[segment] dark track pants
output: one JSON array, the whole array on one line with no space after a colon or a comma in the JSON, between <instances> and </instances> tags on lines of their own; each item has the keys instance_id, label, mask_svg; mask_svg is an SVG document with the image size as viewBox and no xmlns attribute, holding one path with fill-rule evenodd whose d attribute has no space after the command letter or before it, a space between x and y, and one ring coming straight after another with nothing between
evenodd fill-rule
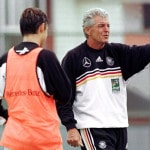
<instances>
[{"instance_id":1,"label":"dark track pants","mask_svg":"<svg viewBox=\"0 0 150 150\"><path fill-rule=\"evenodd\" d=\"M81 147L81 150L127 150L128 143L127 142L127 128L90 128L86 129L81 129L79 130L81 134L84 145L84 147Z\"/></svg>"}]
</instances>

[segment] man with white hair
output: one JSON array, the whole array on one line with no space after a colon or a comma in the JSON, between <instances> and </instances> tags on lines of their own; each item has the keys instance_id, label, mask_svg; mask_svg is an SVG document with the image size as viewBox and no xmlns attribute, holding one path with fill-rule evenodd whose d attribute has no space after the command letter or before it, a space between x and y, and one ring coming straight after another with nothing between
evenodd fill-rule
<instances>
[{"instance_id":1,"label":"man with white hair","mask_svg":"<svg viewBox=\"0 0 150 150\"><path fill-rule=\"evenodd\" d=\"M116 43L109 43L110 28L109 17L108 13L104 10L100 8L93 8L85 13L83 20L83 29L86 39L86 41L69 51L64 58L62 62L62 65L71 81L73 89L73 93L72 102L67 105L58 107L59 113L62 123L66 126L68 133L67 141L71 146L82 146L81 148L83 150L127 150L127 132L128 122L127 103L126 82L129 78L143 69L150 61L150 44L139 46L129 46L124 44ZM83 146L82 145L81 140L82 136Z\"/></svg>"}]
</instances>

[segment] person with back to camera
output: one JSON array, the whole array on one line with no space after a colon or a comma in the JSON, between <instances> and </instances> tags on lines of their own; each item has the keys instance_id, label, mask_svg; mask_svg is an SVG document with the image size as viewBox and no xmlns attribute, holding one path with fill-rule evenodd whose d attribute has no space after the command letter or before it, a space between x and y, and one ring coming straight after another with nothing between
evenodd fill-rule
<instances>
[{"instance_id":1,"label":"person with back to camera","mask_svg":"<svg viewBox=\"0 0 150 150\"><path fill-rule=\"evenodd\" d=\"M130 46L125 44L117 43L110 43L108 42L110 31L109 15L104 9L98 8L92 8L86 12L83 18L83 29L86 39L86 41L69 51L67 53L63 59L62 64L63 67L71 81L73 89L73 96L70 104L63 106L58 106L58 110L62 123L66 126L67 130L67 140L68 144L75 147L80 145L82 150L127 150L128 145L127 138L128 117L127 110L127 103L126 82L129 78L143 69L150 61L150 45Z\"/></svg>"},{"instance_id":2,"label":"person with back to camera","mask_svg":"<svg viewBox=\"0 0 150 150\"><path fill-rule=\"evenodd\" d=\"M7 102L8 106L8 118L1 138L0 145L5 147L4 150L62 150L62 140L60 132L60 122L57 114L56 105L58 102L61 105L65 105L69 101L71 97L71 85L69 80L62 68L55 54L49 50L43 48L43 45L46 40L48 31L48 19L46 15L43 11L38 8L26 8L23 12L20 18L20 28L23 39L23 41L17 45L13 47L5 54L0 58L0 96L4 98Z\"/></svg>"}]
</instances>

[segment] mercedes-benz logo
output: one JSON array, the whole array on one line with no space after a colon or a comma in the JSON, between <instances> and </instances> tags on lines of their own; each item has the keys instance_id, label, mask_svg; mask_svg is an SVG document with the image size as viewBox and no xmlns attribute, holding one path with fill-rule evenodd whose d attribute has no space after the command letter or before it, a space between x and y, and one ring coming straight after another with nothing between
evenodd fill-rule
<instances>
[{"instance_id":1,"label":"mercedes-benz logo","mask_svg":"<svg viewBox=\"0 0 150 150\"><path fill-rule=\"evenodd\" d=\"M88 68L89 67L91 66L91 60L89 58L85 57L84 57L82 62L83 66Z\"/></svg>"}]
</instances>

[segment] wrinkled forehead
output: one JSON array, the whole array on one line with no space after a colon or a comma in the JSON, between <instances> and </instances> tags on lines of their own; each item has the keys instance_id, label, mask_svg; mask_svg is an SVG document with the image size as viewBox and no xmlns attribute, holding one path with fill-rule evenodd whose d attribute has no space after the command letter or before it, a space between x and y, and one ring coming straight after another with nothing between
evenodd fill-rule
<instances>
[{"instance_id":1,"label":"wrinkled forehead","mask_svg":"<svg viewBox=\"0 0 150 150\"><path fill-rule=\"evenodd\" d=\"M109 18L108 17L96 16L92 19L94 20L94 24L106 23L109 24Z\"/></svg>"}]
</instances>

